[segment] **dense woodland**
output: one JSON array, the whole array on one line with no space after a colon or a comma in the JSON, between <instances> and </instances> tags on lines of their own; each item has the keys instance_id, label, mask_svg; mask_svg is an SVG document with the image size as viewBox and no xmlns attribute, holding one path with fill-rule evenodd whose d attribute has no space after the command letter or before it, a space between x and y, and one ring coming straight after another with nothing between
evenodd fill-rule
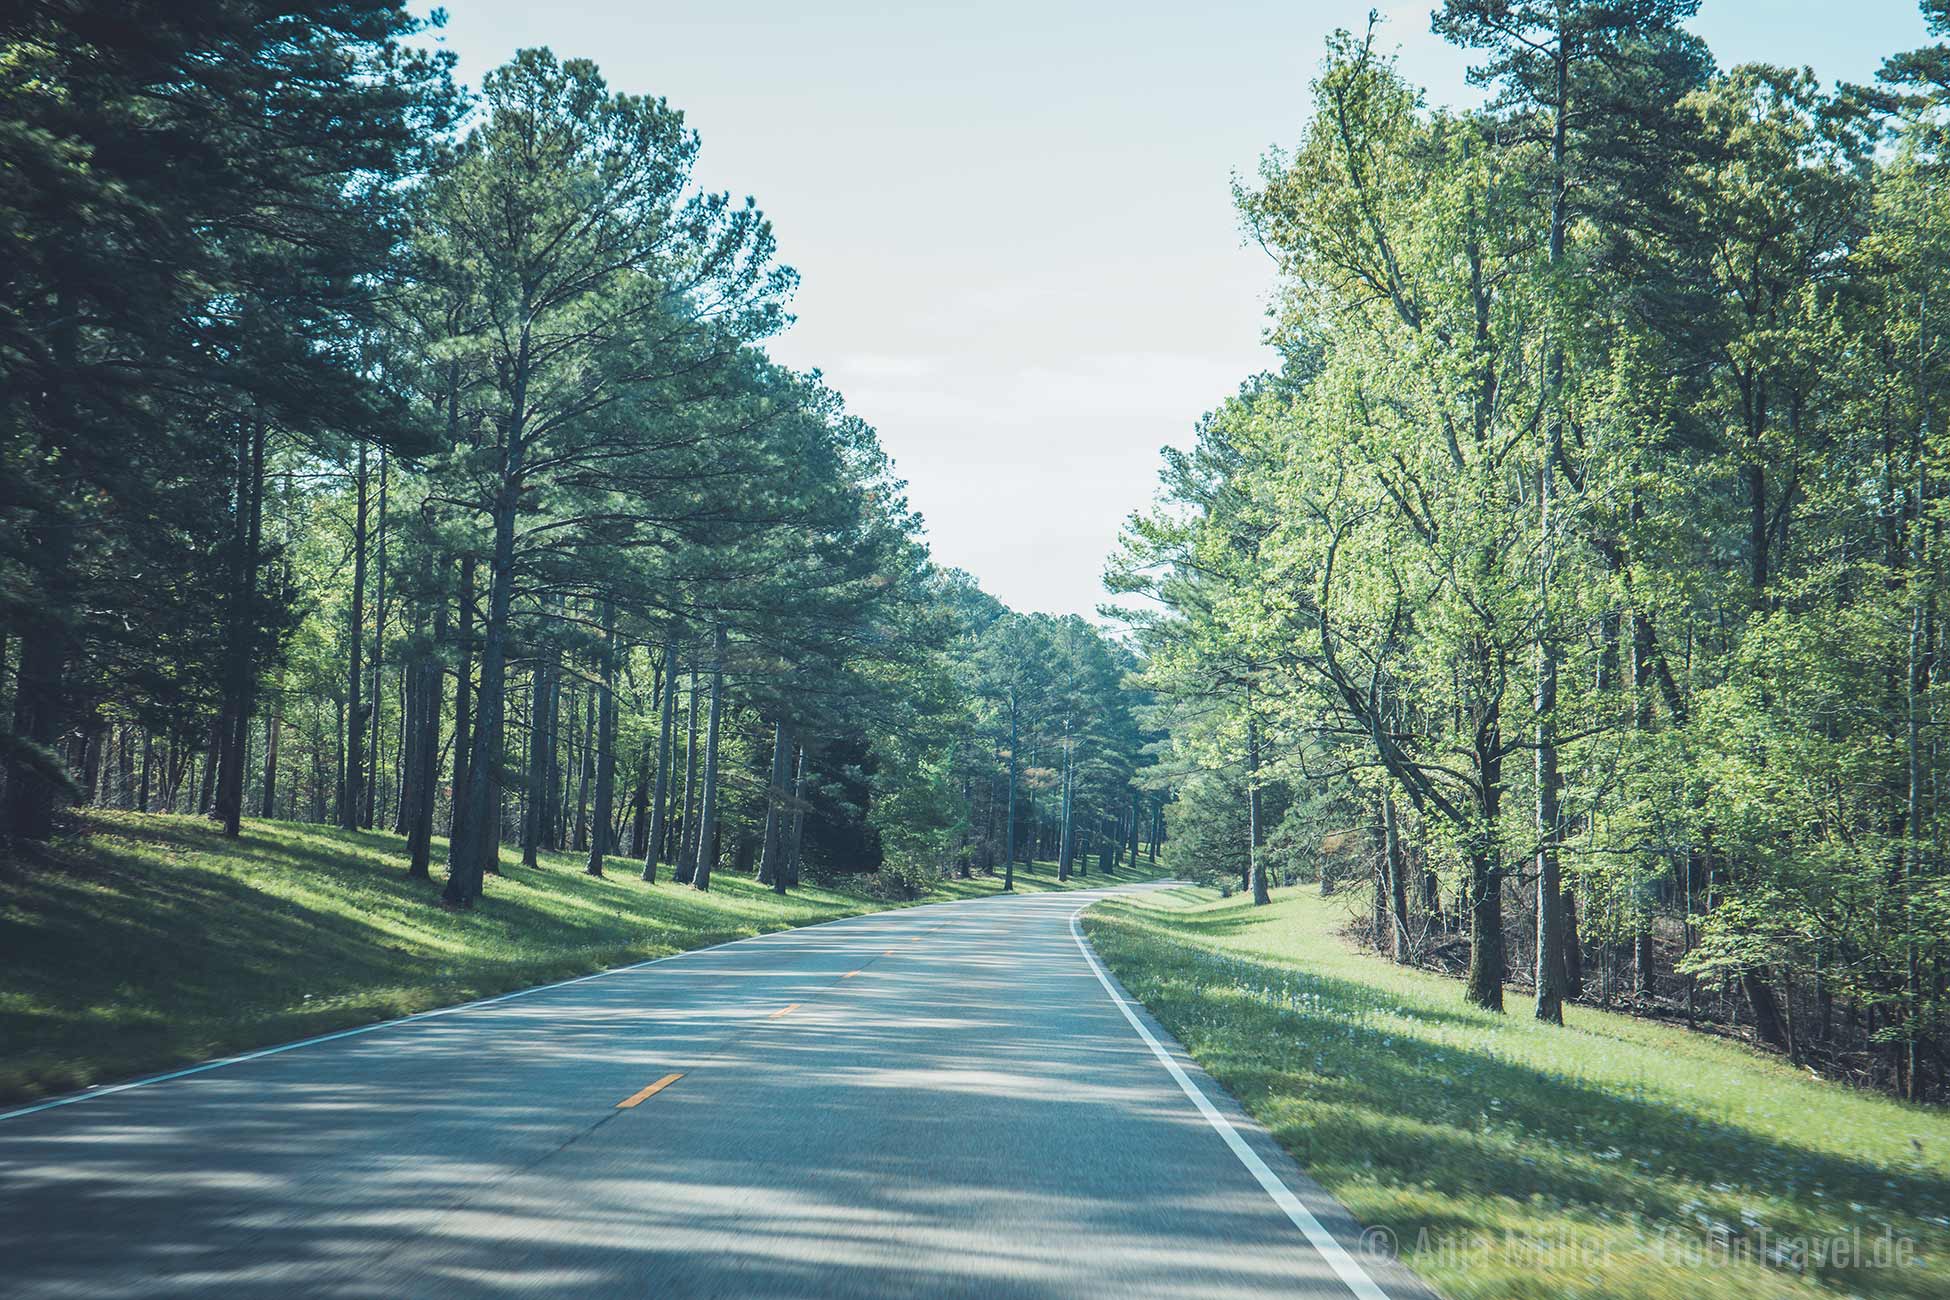
<instances>
[{"instance_id":1,"label":"dense woodland","mask_svg":"<svg viewBox=\"0 0 1950 1300\"><path fill-rule=\"evenodd\" d=\"M940 871L1012 873L1034 853L1080 871L1157 849L1159 798L1132 783L1145 758L1123 677L1136 662L1084 620L1012 614L962 574L934 566L877 436L821 380L772 363L764 342L787 324L794 280L758 207L692 184L699 134L664 100L611 90L592 63L525 49L470 93L400 0L42 0L0 15L0 458L0 699L5 699L4 828L18 865L66 827L74 805L208 816L234 837L247 816L393 831L401 870L428 879L428 901L466 909L492 890L503 846L580 853L590 874L622 869L708 888L714 871L747 871L784 892L804 874L876 871L890 889L915 893Z\"/></svg>"},{"instance_id":2,"label":"dense woodland","mask_svg":"<svg viewBox=\"0 0 1950 1300\"><path fill-rule=\"evenodd\" d=\"M1950 334L1950 46L1890 56L1876 86L1825 89L1803 69L1722 67L1683 26L1694 0L1447 0L1432 15L1436 32L1471 53L1483 108L1436 108L1404 80L1372 31L1331 42L1300 137L1236 189L1244 226L1279 268L1271 335L1282 361L1207 416L1190 451L1167 453L1159 505L1132 520L1110 572L1115 588L1155 598L1133 617L1165 742L1148 781L1176 786L1169 858L1183 869L1220 868L1263 901L1271 878L1304 867L1360 891L1363 928L1393 957L1466 971L1468 999L1498 1009L1515 983L1548 1021L1573 997L1749 1034L1801 1063L1933 1100L1950 1088L1950 878L1944 870L1950 596L1945 580ZM1931 34L1950 38L1950 3L1924 0Z\"/></svg>"},{"instance_id":3,"label":"dense woodland","mask_svg":"<svg viewBox=\"0 0 1950 1300\"><path fill-rule=\"evenodd\" d=\"M1015 614L930 556L878 437L821 380L770 360L795 285L758 206L693 184L700 137L672 105L607 87L594 64L526 49L469 91L400 0L31 0L0 13L0 701L4 831L20 867L84 805L208 817L233 837L248 816L388 831L431 906L475 907L512 847L708 888L714 871L750 872L783 892L804 874L867 871L907 893L938 877L1055 858L1065 876L1148 855L1252 893L1303 877L1357 893L1366 937L1397 960L1456 969L1475 1004L1500 1009L1514 984L1550 1022L1575 998L1743 1034L1808 1066L1929 1101L1950 1091L1950 874L1944 871L1950 597L1944 566L1950 371L1950 0L1924 0L1934 46L1890 56L1876 85L1825 88L1803 69L1720 66L1685 26L1694 0L1445 0L1434 28L1474 57L1481 108L1430 106L1370 31L1331 42L1299 138L1236 187L1244 227L1278 267L1270 337L1281 360L1207 415L1109 561L1125 638L1081 619Z\"/></svg>"}]
</instances>

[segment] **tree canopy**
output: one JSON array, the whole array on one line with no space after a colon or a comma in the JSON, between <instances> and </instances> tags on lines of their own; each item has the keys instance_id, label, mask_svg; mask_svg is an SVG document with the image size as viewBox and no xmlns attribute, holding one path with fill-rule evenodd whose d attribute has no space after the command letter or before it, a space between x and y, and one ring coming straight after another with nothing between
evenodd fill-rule
<instances>
[{"instance_id":1,"label":"tree canopy","mask_svg":"<svg viewBox=\"0 0 1950 1300\"><path fill-rule=\"evenodd\" d=\"M84 2L16 5L0 23L5 276L0 278L5 474L0 477L0 680L12 705L3 739L5 834L23 844L51 836L71 802L210 815L233 837L247 814L394 830L408 875L433 881L438 832L447 836L444 906L475 907L509 847L574 850L599 875L619 856L705 890L715 870L745 870L782 892L810 873L878 872L892 890L920 892L944 872L1012 871L1030 853L1136 854L1138 752L1120 680L1131 660L1088 623L1009 613L963 574L937 568L879 436L820 377L779 366L764 347L788 323L795 280L756 201L698 188L699 132L665 99L610 88L593 62L522 49L467 95L399 0L126 6Z\"/></svg>"},{"instance_id":2,"label":"tree canopy","mask_svg":"<svg viewBox=\"0 0 1950 1300\"><path fill-rule=\"evenodd\" d=\"M1266 873L1362 884L1364 932L1399 960L1466 967L1470 1000L1497 1009L1515 982L1548 1020L1575 996L1736 1026L1805 1063L1873 1079L1915 1098L1945 1086L1949 893L1936 800L1946 616L1938 540L1944 508L1943 319L1942 44L1890 58L1879 86L1823 89L1805 69L1718 66L1682 26L1693 4L1494 4L1449 0L1432 15L1436 32L1473 53L1488 103L1468 112L1430 106L1365 32L1331 39L1298 145L1273 152L1236 194L1243 223L1279 268L1270 337L1285 360L1208 414L1190 451L1167 451L1156 505L1131 519L1107 576L1127 606L1171 783L1169 861L1182 871L1230 870L1262 899ZM1926 3L1933 35L1950 35L1950 16Z\"/></svg>"}]
</instances>

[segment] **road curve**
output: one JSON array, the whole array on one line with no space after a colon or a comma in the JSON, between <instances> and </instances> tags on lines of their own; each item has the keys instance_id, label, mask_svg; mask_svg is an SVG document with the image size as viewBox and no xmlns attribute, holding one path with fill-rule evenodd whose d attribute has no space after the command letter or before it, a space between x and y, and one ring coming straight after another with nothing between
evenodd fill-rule
<instances>
[{"instance_id":1,"label":"road curve","mask_svg":"<svg viewBox=\"0 0 1950 1300\"><path fill-rule=\"evenodd\" d=\"M1098 893L986 899L882 913L742 941L24 1114L0 1122L0 1293L35 1296L324 1294L381 1297L472 1295L628 1296L1349 1297L1422 1300L1430 1294L1398 1268L1363 1257L1356 1227L1140 1008L1128 1009L1073 934L1071 916Z\"/></svg>"}]
</instances>

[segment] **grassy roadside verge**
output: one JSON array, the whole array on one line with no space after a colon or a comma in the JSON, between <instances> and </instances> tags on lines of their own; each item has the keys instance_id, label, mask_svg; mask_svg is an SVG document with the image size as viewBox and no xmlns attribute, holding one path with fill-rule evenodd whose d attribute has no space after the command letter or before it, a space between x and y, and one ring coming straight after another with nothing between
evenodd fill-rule
<instances>
[{"instance_id":1,"label":"grassy roadside verge","mask_svg":"<svg viewBox=\"0 0 1950 1300\"><path fill-rule=\"evenodd\" d=\"M1726 1042L1633 1018L1573 1007L1562 1030L1537 1024L1520 1005L1501 1018L1465 1006L1459 983L1354 950L1338 936L1342 905L1296 889L1265 908L1189 888L1100 904L1084 916L1084 930L1109 967L1290 1152L1365 1223L1387 1231L1408 1265L1449 1297L1892 1297L1950 1296L1950 1114L1849 1090Z\"/></svg>"},{"instance_id":2,"label":"grassy roadside verge","mask_svg":"<svg viewBox=\"0 0 1950 1300\"><path fill-rule=\"evenodd\" d=\"M431 905L440 884L407 881L399 837L290 823L248 821L239 841L226 842L208 821L190 817L99 812L85 817L82 831L29 860L0 864L0 1103L25 1100L284 1041L439 1007L741 937L900 905L845 890L807 886L782 899L744 876L718 871L707 894L668 882L645 885L626 855L602 881L583 875L579 856L544 854L542 867L528 871L509 853L476 912L460 916ZM928 901L993 894L1000 880L947 881ZM1017 871L1021 893L1060 887L1048 863ZM1095 874L1063 888L1107 883ZM1142 870L1113 880L1149 878Z\"/></svg>"}]
</instances>

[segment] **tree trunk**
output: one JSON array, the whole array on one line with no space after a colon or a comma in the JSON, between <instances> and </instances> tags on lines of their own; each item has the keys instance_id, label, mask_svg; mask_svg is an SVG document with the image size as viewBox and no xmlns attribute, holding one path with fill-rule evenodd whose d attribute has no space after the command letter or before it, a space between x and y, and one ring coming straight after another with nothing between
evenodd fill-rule
<instances>
[{"instance_id":1,"label":"tree trunk","mask_svg":"<svg viewBox=\"0 0 1950 1300\"><path fill-rule=\"evenodd\" d=\"M472 711L475 695L473 677L475 574L476 560L471 555L461 561L457 605L457 658L455 688L454 770L449 822L449 836L453 835L461 816L462 804L470 782L469 766L472 754Z\"/></svg>"},{"instance_id":2,"label":"tree trunk","mask_svg":"<svg viewBox=\"0 0 1950 1300\"><path fill-rule=\"evenodd\" d=\"M694 877L697 857L696 840L697 737L701 691L697 672L694 666L691 672L685 753L686 763L682 820L678 829L679 838L676 854L678 861L673 876L678 883L690 884Z\"/></svg>"},{"instance_id":3,"label":"tree trunk","mask_svg":"<svg viewBox=\"0 0 1950 1300\"><path fill-rule=\"evenodd\" d=\"M1755 612L1764 612L1768 604L1767 588L1770 564L1770 536L1766 471L1760 464L1752 463L1743 467L1742 475L1749 492L1749 545L1750 577ZM1757 1035L1764 1042L1781 1050L1791 1052L1792 1047L1782 1019L1778 1002L1762 968L1743 968L1738 971L1738 981L1753 1013ZM1750 416L1750 430L1756 437L1765 423L1764 414ZM1755 408L1764 412L1764 404L1757 399Z\"/></svg>"},{"instance_id":4,"label":"tree trunk","mask_svg":"<svg viewBox=\"0 0 1950 1300\"><path fill-rule=\"evenodd\" d=\"M1651 685L1653 678L1653 652L1651 623L1636 609L1632 616L1632 680L1634 692L1632 715L1633 732L1642 739L1651 731L1653 724ZM1652 989L1653 948L1650 931L1650 920L1640 905L1636 910L1634 942L1636 983L1640 991L1650 993ZM1635 499L1633 507L1635 519L1642 511Z\"/></svg>"},{"instance_id":5,"label":"tree trunk","mask_svg":"<svg viewBox=\"0 0 1950 1300\"><path fill-rule=\"evenodd\" d=\"M431 836L440 762L440 705L443 694L444 679L438 647L446 640L447 613L444 601L436 601L433 644L422 649L418 660L414 738L412 746L413 770L401 794L406 813L410 877L430 878Z\"/></svg>"},{"instance_id":6,"label":"tree trunk","mask_svg":"<svg viewBox=\"0 0 1950 1300\"><path fill-rule=\"evenodd\" d=\"M1387 952L1390 948L1389 878L1390 874L1386 848L1386 831L1385 820L1378 812L1375 833L1376 860L1371 875L1372 891L1370 913L1372 943L1377 952Z\"/></svg>"},{"instance_id":7,"label":"tree trunk","mask_svg":"<svg viewBox=\"0 0 1950 1300\"><path fill-rule=\"evenodd\" d=\"M1400 836L1398 812L1390 789L1384 784L1382 796L1384 843L1384 862L1389 892L1390 920L1390 940L1388 948L1395 963L1406 964L1411 959L1406 876L1406 867Z\"/></svg>"},{"instance_id":8,"label":"tree trunk","mask_svg":"<svg viewBox=\"0 0 1950 1300\"><path fill-rule=\"evenodd\" d=\"M785 872L787 884L796 888L800 882L802 867L803 838L806 814L807 751L803 743L799 746L793 789L794 806L791 832Z\"/></svg>"},{"instance_id":9,"label":"tree trunk","mask_svg":"<svg viewBox=\"0 0 1950 1300\"><path fill-rule=\"evenodd\" d=\"M232 563L232 584L228 602L218 784L213 812L227 838L236 838L240 829L250 721L255 696L256 664L255 660L257 563L261 542L261 500L266 431L263 421L258 420L239 426Z\"/></svg>"},{"instance_id":10,"label":"tree trunk","mask_svg":"<svg viewBox=\"0 0 1950 1300\"><path fill-rule=\"evenodd\" d=\"M22 644L16 676L12 736L5 760L5 830L9 836L41 842L52 835L56 800L71 784L54 751L67 719L69 664L76 650L76 631L69 618L77 606L71 569L76 520L59 514L77 496L69 475L73 456L47 456L54 477L47 494L55 509L46 512L39 526L27 529L20 550L32 575L36 599L26 609L10 614L10 631ZM56 294L56 309L63 322L49 339L55 363L49 396L51 406L79 425L79 412L62 390L77 361L80 330L71 294L64 288ZM59 452L58 446L43 444L43 451Z\"/></svg>"},{"instance_id":11,"label":"tree trunk","mask_svg":"<svg viewBox=\"0 0 1950 1300\"><path fill-rule=\"evenodd\" d=\"M468 766L469 778L463 813L457 815L458 828L450 841L450 871L443 899L450 906L468 907L480 893L487 860L499 855L500 792L496 774L501 758L507 640L514 574L514 524L522 485L523 453L518 404L493 509L494 546L490 564L489 604L481 651L480 707Z\"/></svg>"},{"instance_id":12,"label":"tree trunk","mask_svg":"<svg viewBox=\"0 0 1950 1300\"><path fill-rule=\"evenodd\" d=\"M327 783L324 767L324 733L321 702L314 698L312 707L313 742L309 747L311 760L310 821L315 824L323 824L327 818L325 798Z\"/></svg>"},{"instance_id":13,"label":"tree trunk","mask_svg":"<svg viewBox=\"0 0 1950 1300\"><path fill-rule=\"evenodd\" d=\"M115 807L126 809L132 808L134 788L134 760L131 745L129 724L121 723L113 728L112 739L115 759L113 780L114 784L113 803Z\"/></svg>"},{"instance_id":14,"label":"tree trunk","mask_svg":"<svg viewBox=\"0 0 1950 1300\"><path fill-rule=\"evenodd\" d=\"M1249 827L1248 881L1253 904L1257 906L1270 903L1270 894L1264 866L1259 850L1261 831L1260 748L1256 716L1253 711L1251 685L1246 690L1247 783ZM1323 862L1322 881L1324 887L1326 879L1326 870Z\"/></svg>"},{"instance_id":15,"label":"tree trunk","mask_svg":"<svg viewBox=\"0 0 1950 1300\"><path fill-rule=\"evenodd\" d=\"M353 582L348 623L349 658L347 675L346 754L337 823L345 830L357 830L363 801L364 723L363 701L364 601L368 507L367 445L362 438L358 445L355 476L355 509L353 539Z\"/></svg>"},{"instance_id":16,"label":"tree trunk","mask_svg":"<svg viewBox=\"0 0 1950 1300\"><path fill-rule=\"evenodd\" d=\"M589 806L591 790L595 775L595 733L599 726L599 710L598 691L584 691L583 719L580 729L580 757L575 816L572 828L571 847L577 851L585 851L589 846L594 835L589 822Z\"/></svg>"},{"instance_id":17,"label":"tree trunk","mask_svg":"<svg viewBox=\"0 0 1950 1300\"><path fill-rule=\"evenodd\" d=\"M382 445L379 458L378 518L376 531L375 620L372 662L371 713L369 775L365 783L361 825L369 830L375 826L377 794L381 779L383 725L383 693L384 637L386 620L387 524L389 469L386 448Z\"/></svg>"},{"instance_id":18,"label":"tree trunk","mask_svg":"<svg viewBox=\"0 0 1950 1300\"><path fill-rule=\"evenodd\" d=\"M1561 831L1558 758L1554 721L1557 693L1557 648L1549 614L1550 585L1551 499L1555 476L1547 447L1538 476L1542 561L1540 567L1539 598L1542 611L1536 643L1537 675L1535 694L1536 781L1535 830L1539 844L1536 851L1535 1015L1538 1020L1561 1025L1565 982L1563 953L1560 869L1558 842Z\"/></svg>"},{"instance_id":19,"label":"tree trunk","mask_svg":"<svg viewBox=\"0 0 1950 1300\"><path fill-rule=\"evenodd\" d=\"M602 675L597 698L597 714L594 804L593 822L589 837L587 874L600 877L603 873L603 861L609 845L613 796L617 718L615 695L617 663L614 602L605 598L602 610Z\"/></svg>"},{"instance_id":20,"label":"tree trunk","mask_svg":"<svg viewBox=\"0 0 1950 1300\"><path fill-rule=\"evenodd\" d=\"M1914 498L1907 579L1910 587L1911 622L1905 683L1906 799L1904 844L1900 885L1904 922L1905 1001L1901 1072L1908 1101L1924 1100L1923 1065L1920 1052L1924 1011L1914 897L1927 869L1928 846L1924 824L1924 791L1926 782L1923 731L1935 668L1930 647L1930 598L1935 573L1925 571L1929 560L1925 523L1930 511L1922 434L1927 432L1929 413L1923 366L1923 342L1927 337L1925 309L1920 303L1916 396L1923 411L1912 453L1915 468Z\"/></svg>"},{"instance_id":21,"label":"tree trunk","mask_svg":"<svg viewBox=\"0 0 1950 1300\"><path fill-rule=\"evenodd\" d=\"M1546 360L1547 399L1550 404L1537 476L1539 537L1538 618L1536 641L1537 681L1535 691L1536 792L1535 824L1538 846L1536 854L1535 1017L1540 1020L1561 1025L1564 984L1558 843L1560 833L1559 768L1555 721L1559 651L1551 611L1553 571L1552 501L1556 477L1554 463L1562 442L1561 391L1564 363L1561 345L1551 337ZM1548 259L1553 268L1562 260L1567 219L1565 161L1567 133L1569 47L1560 31L1554 54L1555 87L1552 154L1552 201L1549 218Z\"/></svg>"},{"instance_id":22,"label":"tree trunk","mask_svg":"<svg viewBox=\"0 0 1950 1300\"><path fill-rule=\"evenodd\" d=\"M56 797L66 780L54 750L66 709L67 637L65 626L58 632L52 628L59 619L46 619L41 627L26 629L22 637L14 706L13 736L34 746L32 755L9 755L6 777L6 825L11 836L37 841L46 839L52 834Z\"/></svg>"},{"instance_id":23,"label":"tree trunk","mask_svg":"<svg viewBox=\"0 0 1950 1300\"><path fill-rule=\"evenodd\" d=\"M531 670L527 774L520 845L523 867L537 868L539 846L546 833L547 807L552 788L551 763L552 732L551 701L554 695L546 653L538 657Z\"/></svg>"},{"instance_id":24,"label":"tree trunk","mask_svg":"<svg viewBox=\"0 0 1950 1300\"><path fill-rule=\"evenodd\" d=\"M425 694L427 673L424 610L416 610L412 619L401 669L400 732L397 750L399 784L394 832L406 840L410 862L412 833L419 796L418 779L423 715L426 711Z\"/></svg>"},{"instance_id":25,"label":"tree trunk","mask_svg":"<svg viewBox=\"0 0 1950 1300\"><path fill-rule=\"evenodd\" d=\"M649 739L645 737L639 743L635 778L632 785L627 821L631 831L629 852L633 859L641 860L647 853L648 814L650 767L652 756ZM619 830L618 847L621 843Z\"/></svg>"},{"instance_id":26,"label":"tree trunk","mask_svg":"<svg viewBox=\"0 0 1950 1300\"><path fill-rule=\"evenodd\" d=\"M268 820L274 816L282 727L281 709L282 695L282 679L273 689L273 702L266 721L266 740L260 808L260 816Z\"/></svg>"},{"instance_id":27,"label":"tree trunk","mask_svg":"<svg viewBox=\"0 0 1950 1300\"><path fill-rule=\"evenodd\" d=\"M1497 694L1491 686L1497 676L1487 648L1480 640L1472 647L1473 677L1477 680L1472 757L1476 776L1478 825L1471 828L1466 855L1469 865L1470 960L1466 1000L1486 1009L1502 1012L1505 950L1502 922L1502 872L1496 835L1503 793L1501 715Z\"/></svg>"},{"instance_id":28,"label":"tree trunk","mask_svg":"<svg viewBox=\"0 0 1950 1300\"><path fill-rule=\"evenodd\" d=\"M216 787L217 762L222 743L222 724L220 720L211 726L203 753L204 760L196 796L195 810L198 815L208 815L213 811ZM93 782L84 779L84 789Z\"/></svg>"},{"instance_id":29,"label":"tree trunk","mask_svg":"<svg viewBox=\"0 0 1950 1300\"><path fill-rule=\"evenodd\" d=\"M581 723L580 697L575 683L558 676L550 704L549 744L545 787L548 792L543 808L541 839L543 847L566 852L574 823L571 813L574 782L578 770L578 733Z\"/></svg>"},{"instance_id":30,"label":"tree trunk","mask_svg":"<svg viewBox=\"0 0 1950 1300\"><path fill-rule=\"evenodd\" d=\"M1470 936L1471 950L1466 993L1467 1000L1480 1007L1499 1012L1503 1010L1504 947L1502 929L1501 871L1493 865L1489 853L1478 847L1469 851L1470 875Z\"/></svg>"},{"instance_id":31,"label":"tree trunk","mask_svg":"<svg viewBox=\"0 0 1950 1300\"><path fill-rule=\"evenodd\" d=\"M699 819L699 846L692 886L700 891L709 890L710 878L717 854L716 836L719 813L717 772L719 741L723 699L723 663L726 651L726 631L721 621L714 627L710 703L705 748L703 786Z\"/></svg>"},{"instance_id":32,"label":"tree trunk","mask_svg":"<svg viewBox=\"0 0 1950 1300\"><path fill-rule=\"evenodd\" d=\"M775 893L784 894L786 890L784 864L782 860L784 803L790 751L788 734L782 718L775 723L774 747L766 790L766 814L761 858L758 875L760 883L771 885Z\"/></svg>"},{"instance_id":33,"label":"tree trunk","mask_svg":"<svg viewBox=\"0 0 1950 1300\"><path fill-rule=\"evenodd\" d=\"M1771 986L1764 968L1746 968L1739 972L1739 982L1754 1017L1756 1033L1762 1042L1791 1054L1793 1046L1784 1024L1780 1004Z\"/></svg>"},{"instance_id":34,"label":"tree trunk","mask_svg":"<svg viewBox=\"0 0 1950 1300\"><path fill-rule=\"evenodd\" d=\"M1072 845L1073 872L1080 877L1087 877L1089 869L1088 833L1080 835L1075 827L1074 792L1072 790L1070 815L1072 840L1077 842Z\"/></svg>"},{"instance_id":35,"label":"tree trunk","mask_svg":"<svg viewBox=\"0 0 1950 1300\"><path fill-rule=\"evenodd\" d=\"M400 815L409 859L408 878L430 879L430 845L433 795L432 778L423 759L429 742L425 734L425 716L437 706L437 696L428 690L429 670L416 653L402 673L407 690L402 715L404 729L399 756L402 780L399 797Z\"/></svg>"},{"instance_id":36,"label":"tree trunk","mask_svg":"<svg viewBox=\"0 0 1950 1300\"><path fill-rule=\"evenodd\" d=\"M1060 815L1061 821L1058 850L1058 881L1067 881L1071 875L1073 778L1074 760L1072 743L1069 736L1069 722L1065 720L1064 765L1060 805Z\"/></svg>"},{"instance_id":37,"label":"tree trunk","mask_svg":"<svg viewBox=\"0 0 1950 1300\"><path fill-rule=\"evenodd\" d=\"M345 754L346 706L343 700L334 700L333 764L334 792L333 812L332 816L335 824L339 822L345 805Z\"/></svg>"},{"instance_id":38,"label":"tree trunk","mask_svg":"<svg viewBox=\"0 0 1950 1300\"><path fill-rule=\"evenodd\" d=\"M393 832L403 838L409 834L410 813L407 788L417 763L415 752L421 714L421 705L418 695L424 685L420 679L426 647L415 644L399 673L399 723L396 735L393 817ZM425 608L417 601L413 609L411 636L416 640L425 634ZM431 576L423 569L420 575L423 592Z\"/></svg>"},{"instance_id":39,"label":"tree trunk","mask_svg":"<svg viewBox=\"0 0 1950 1300\"><path fill-rule=\"evenodd\" d=\"M1563 944L1566 977L1565 993L1566 999L1574 999L1582 995L1584 988L1584 970L1575 891L1566 891L1562 897L1564 921Z\"/></svg>"},{"instance_id":40,"label":"tree trunk","mask_svg":"<svg viewBox=\"0 0 1950 1300\"><path fill-rule=\"evenodd\" d=\"M83 771L82 796L85 803L103 804L103 774L105 767L103 759L107 733L107 728L100 715L99 706L90 710L82 742Z\"/></svg>"},{"instance_id":41,"label":"tree trunk","mask_svg":"<svg viewBox=\"0 0 1950 1300\"><path fill-rule=\"evenodd\" d=\"M666 642L656 770L642 875L643 881L655 883L657 867L663 857L667 832L667 809L671 788L669 777L673 757L675 703L677 695L676 681L679 662L679 634L674 628Z\"/></svg>"},{"instance_id":42,"label":"tree trunk","mask_svg":"<svg viewBox=\"0 0 1950 1300\"><path fill-rule=\"evenodd\" d=\"M1012 687L1009 700L1010 726L1010 747L1008 767L1006 826L1005 869L1003 892L1013 892L1013 871L1016 855L1016 804L1018 731L1015 693Z\"/></svg>"}]
</instances>

